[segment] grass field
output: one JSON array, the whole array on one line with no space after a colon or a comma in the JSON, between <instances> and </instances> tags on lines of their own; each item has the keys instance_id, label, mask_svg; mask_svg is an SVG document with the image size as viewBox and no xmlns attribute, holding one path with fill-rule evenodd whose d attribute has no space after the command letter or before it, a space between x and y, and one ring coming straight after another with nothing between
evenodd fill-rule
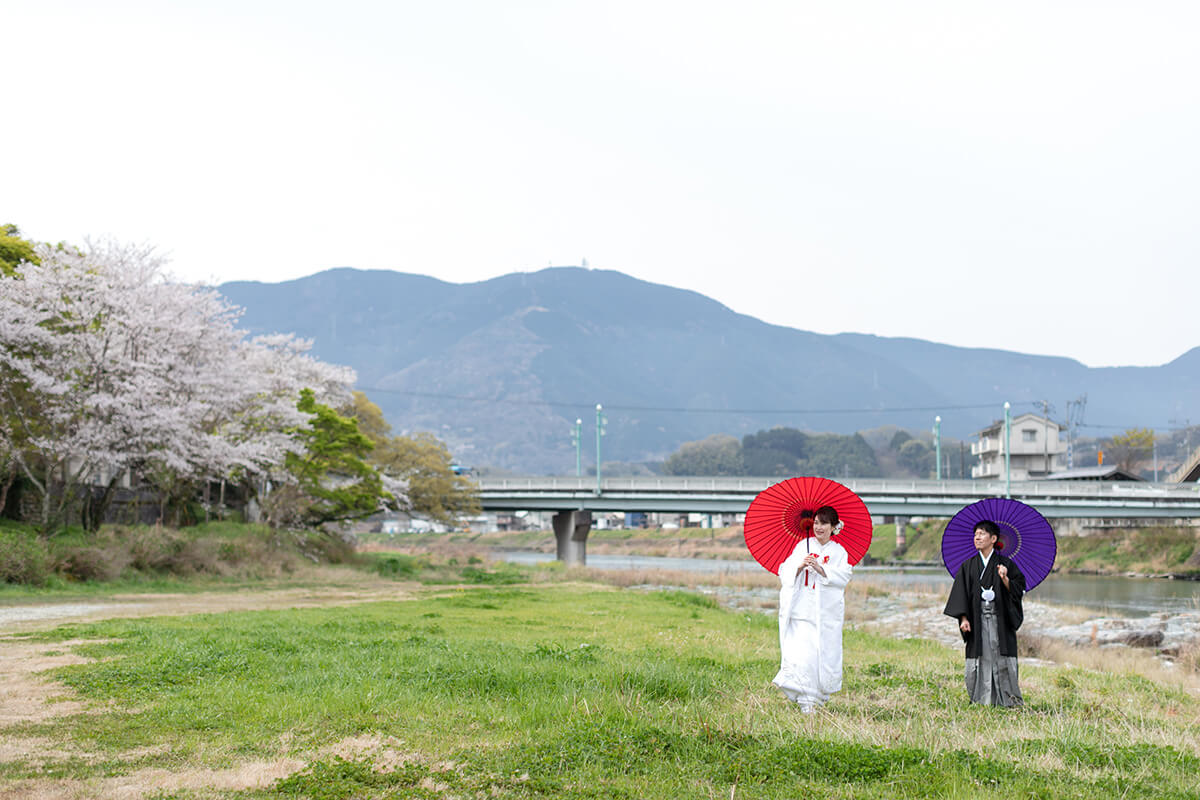
<instances>
[{"instance_id":1,"label":"grass field","mask_svg":"<svg viewBox=\"0 0 1200 800\"><path fill-rule=\"evenodd\" d=\"M941 645L847 631L845 689L818 715L799 715L770 685L779 654L773 617L722 610L708 596L674 591L644 592L566 580L557 571L474 564L435 565L402 558L378 571L392 572L414 599L329 608L211 614L70 625L14 642L89 659L47 673L70 690L57 703L84 702L70 713L0 726L0 796L118 796L114 786L152 798L459 798L512 797L619 798L790 798L1075 797L1195 798L1200 790L1200 701L1191 693L1130 675L1063 667L1025 667L1021 679L1028 706L1017 712L968 705L961 684L961 656Z\"/></svg>"}]
</instances>

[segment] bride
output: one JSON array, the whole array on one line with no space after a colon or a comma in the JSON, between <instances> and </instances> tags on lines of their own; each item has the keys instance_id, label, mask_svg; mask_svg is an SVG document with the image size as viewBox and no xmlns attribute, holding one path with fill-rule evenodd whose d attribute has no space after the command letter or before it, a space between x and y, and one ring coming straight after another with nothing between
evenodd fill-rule
<instances>
[{"instance_id":1,"label":"bride","mask_svg":"<svg viewBox=\"0 0 1200 800\"><path fill-rule=\"evenodd\" d=\"M846 551L832 538L842 527L836 509L824 505L812 515L813 537L806 537L780 565L778 574L781 581L779 615L781 667L773 681L789 699L800 705L802 711L810 713L828 700L831 694L842 689L842 632L844 616L844 589L853 574Z\"/></svg>"}]
</instances>

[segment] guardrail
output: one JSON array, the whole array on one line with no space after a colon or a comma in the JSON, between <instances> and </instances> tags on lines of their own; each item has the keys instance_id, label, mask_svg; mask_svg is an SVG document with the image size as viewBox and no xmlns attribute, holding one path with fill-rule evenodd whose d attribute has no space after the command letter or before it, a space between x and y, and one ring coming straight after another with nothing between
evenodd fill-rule
<instances>
[{"instance_id":1,"label":"guardrail","mask_svg":"<svg viewBox=\"0 0 1200 800\"><path fill-rule=\"evenodd\" d=\"M783 478L667 477L604 478L598 492L594 478L558 477L483 478L479 482L481 500L485 509L643 511L719 513L743 513L755 495ZM1057 517L1162 518L1200 518L1200 485L1045 480L1011 482L1011 496L1034 504L1044 515ZM1005 481L943 480L846 479L839 481L861 496L874 515L944 515L985 497L1005 495Z\"/></svg>"},{"instance_id":2,"label":"guardrail","mask_svg":"<svg viewBox=\"0 0 1200 800\"><path fill-rule=\"evenodd\" d=\"M1169 496L1174 497L1200 497L1200 484L1181 484L1133 482L1043 480L1039 481L1015 481L1011 483L1012 493L1069 497ZM602 478L602 491L746 491L756 493L786 478L722 477L639 477L635 478ZM980 494L991 496L1004 493L1006 485L1004 480L942 480L857 479L851 478L838 481L857 493L905 493ZM595 491L596 483L594 478L530 476L526 477L485 478L478 481L481 491L515 490L538 491Z\"/></svg>"}]
</instances>

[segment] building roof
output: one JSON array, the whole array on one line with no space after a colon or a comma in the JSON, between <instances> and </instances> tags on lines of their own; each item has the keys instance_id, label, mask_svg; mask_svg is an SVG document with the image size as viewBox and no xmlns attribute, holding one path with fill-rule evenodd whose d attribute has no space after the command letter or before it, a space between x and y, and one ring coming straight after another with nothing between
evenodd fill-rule
<instances>
[{"instance_id":1,"label":"building roof","mask_svg":"<svg viewBox=\"0 0 1200 800\"><path fill-rule=\"evenodd\" d=\"M1144 482L1143 478L1125 471L1116 466L1101 466L1096 466L1076 468L1049 474L1042 480L1093 480L1137 482Z\"/></svg>"},{"instance_id":2,"label":"building roof","mask_svg":"<svg viewBox=\"0 0 1200 800\"><path fill-rule=\"evenodd\" d=\"M1057 427L1060 431L1066 429L1065 425L1031 412L1025 412L1025 413L1011 417L1010 424L1015 427L1019 421L1033 420L1047 426L1053 425ZM1004 424L1003 419L995 421L987 427L977 432L975 436L984 437L991 433L1002 429Z\"/></svg>"}]
</instances>

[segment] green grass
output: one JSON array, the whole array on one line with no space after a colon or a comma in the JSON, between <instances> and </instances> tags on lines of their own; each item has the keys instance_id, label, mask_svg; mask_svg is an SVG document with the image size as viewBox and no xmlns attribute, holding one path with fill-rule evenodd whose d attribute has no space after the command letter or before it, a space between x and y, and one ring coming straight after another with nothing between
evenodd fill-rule
<instances>
[{"instance_id":1,"label":"green grass","mask_svg":"<svg viewBox=\"0 0 1200 800\"><path fill-rule=\"evenodd\" d=\"M1133 571L1143 573L1171 572L1181 574L1200 573L1200 559L1195 558L1200 536L1194 528L1165 528L1122 529L1101 531L1087 536L1058 536L1057 565L1063 569L1090 570L1105 572Z\"/></svg>"},{"instance_id":2,"label":"green grass","mask_svg":"<svg viewBox=\"0 0 1200 800\"><path fill-rule=\"evenodd\" d=\"M31 534L36 534L36 528L33 524L10 519L4 517L0 517L0 532L9 531Z\"/></svg>"},{"instance_id":3,"label":"green grass","mask_svg":"<svg viewBox=\"0 0 1200 800\"><path fill-rule=\"evenodd\" d=\"M948 520L944 519L926 519L916 524L911 523L906 526L906 548L902 554L896 556L896 531L894 523L890 523L874 526L872 542L868 552L871 557L879 561L911 561L941 563L941 537Z\"/></svg>"},{"instance_id":4,"label":"green grass","mask_svg":"<svg viewBox=\"0 0 1200 800\"><path fill-rule=\"evenodd\" d=\"M893 798L898 797L1073 797L1185 798L1200 791L1195 735L1200 703L1186 693L1136 678L1068 668L1025 668L1022 675L1027 707L1020 712L970 706L961 687L961 656L937 644L847 632L845 686L824 712L807 717L785 703L769 683L777 666L777 635L773 617L722 610L708 597L677 591L645 593L576 584L507 584L513 571L461 565L458 587L428 585L417 600L328 608L118 621L61 627L40 637L49 641L95 639L74 649L98 660L56 670L53 675L93 704L92 713L0 729L0 736L45 737L87 757L43 757L36 753L0 764L0 783L47 776L93 779L145 769L223 768L254 759L298 758L305 766L266 790L202 794L236 798L547 797L564 798L795 797ZM335 747L357 736L392 742L392 759L379 749ZM416 577L442 568L412 566Z\"/></svg>"}]
</instances>

